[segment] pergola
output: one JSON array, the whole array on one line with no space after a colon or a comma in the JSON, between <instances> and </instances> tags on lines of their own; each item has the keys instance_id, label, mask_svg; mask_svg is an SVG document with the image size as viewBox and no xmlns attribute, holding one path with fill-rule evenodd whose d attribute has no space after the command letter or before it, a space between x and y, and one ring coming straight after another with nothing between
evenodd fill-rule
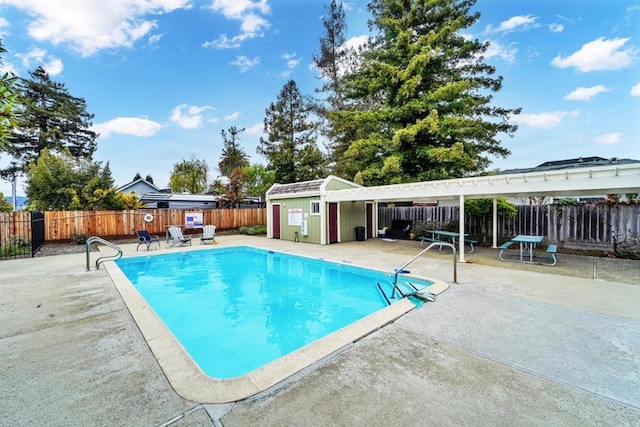
<instances>
[{"instance_id":1,"label":"pergola","mask_svg":"<svg viewBox=\"0 0 640 427\"><path fill-rule=\"evenodd\" d=\"M567 196L581 196L611 194L640 193L640 163L588 167L549 171L510 174L390 185L326 191L321 194L321 203L349 201L373 201L376 207L379 202L458 199L460 214L460 262L465 262L464 243L464 201L468 198L493 198L493 248L497 247L497 197ZM322 234L325 239L325 229Z\"/></svg>"}]
</instances>

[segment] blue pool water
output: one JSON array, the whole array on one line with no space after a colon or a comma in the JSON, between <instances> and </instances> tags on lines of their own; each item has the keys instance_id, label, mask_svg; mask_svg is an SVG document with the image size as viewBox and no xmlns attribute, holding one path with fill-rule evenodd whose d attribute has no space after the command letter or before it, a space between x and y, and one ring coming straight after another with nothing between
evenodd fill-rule
<instances>
[{"instance_id":1,"label":"blue pool water","mask_svg":"<svg viewBox=\"0 0 640 427\"><path fill-rule=\"evenodd\" d=\"M284 355L300 348L386 306L386 301L375 283L380 283L389 297L393 277L371 270L241 246L152 256L121 259L115 262L205 373L214 378L230 378L246 374ZM422 287L432 283L411 279L411 282Z\"/></svg>"}]
</instances>

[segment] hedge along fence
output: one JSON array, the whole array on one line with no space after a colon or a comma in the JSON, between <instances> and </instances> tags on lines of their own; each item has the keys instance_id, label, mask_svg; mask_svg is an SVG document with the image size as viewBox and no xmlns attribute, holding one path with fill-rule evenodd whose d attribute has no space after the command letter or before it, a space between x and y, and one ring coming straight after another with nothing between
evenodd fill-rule
<instances>
[{"instance_id":1,"label":"hedge along fence","mask_svg":"<svg viewBox=\"0 0 640 427\"><path fill-rule=\"evenodd\" d=\"M548 242L573 242L581 244L599 246L613 244L613 236L624 238L637 238L640 234L640 204L585 204L583 205L535 205L517 206L517 215L512 218L498 217L497 231L499 242L519 234L543 235ZM443 227L447 222L459 220L459 210L457 206L439 206L435 207L379 207L379 226L390 226L393 219L399 219L417 221L432 221L436 227ZM479 222L467 217L465 221L466 231L473 236L480 236ZM491 234L491 228L487 231Z\"/></svg>"},{"instance_id":2,"label":"hedge along fence","mask_svg":"<svg viewBox=\"0 0 640 427\"><path fill-rule=\"evenodd\" d=\"M266 224L266 208L245 208L243 209L195 209L189 210L167 209L157 209L94 211L45 211L45 241L61 241L72 240L74 234L85 234L91 236L99 236L104 238L129 236L134 238L136 230L147 230L152 234L165 235L167 225L176 225L185 227L185 214L199 212L203 214L203 224L215 224L218 230L233 229L249 225L261 225ZM145 221L146 215L151 215L154 219L149 222ZM190 233L190 229L184 228L185 233ZM196 233L201 229L194 229Z\"/></svg>"}]
</instances>

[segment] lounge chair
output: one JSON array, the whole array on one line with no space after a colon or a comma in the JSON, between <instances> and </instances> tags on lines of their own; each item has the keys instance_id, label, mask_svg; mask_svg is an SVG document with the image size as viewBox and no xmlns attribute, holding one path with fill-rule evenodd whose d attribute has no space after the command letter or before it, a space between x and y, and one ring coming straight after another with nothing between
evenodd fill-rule
<instances>
[{"instance_id":1,"label":"lounge chair","mask_svg":"<svg viewBox=\"0 0 640 427\"><path fill-rule=\"evenodd\" d=\"M169 233L172 239L172 243L171 243L170 247L172 247L178 244L183 247L187 242L190 246L191 244L191 238L185 238L180 227L176 226L172 226L170 227L169 228Z\"/></svg>"},{"instance_id":2,"label":"lounge chair","mask_svg":"<svg viewBox=\"0 0 640 427\"><path fill-rule=\"evenodd\" d=\"M137 251L140 245L145 244L149 251L151 244L157 243L159 250L160 248L160 237L157 235L151 236L147 230L140 230L136 232L138 239L138 245L136 249Z\"/></svg>"},{"instance_id":3,"label":"lounge chair","mask_svg":"<svg viewBox=\"0 0 640 427\"><path fill-rule=\"evenodd\" d=\"M201 239L201 244L204 244L209 241L215 244L217 243L215 239L215 234L216 226L214 225L206 225L204 226L203 227L203 233Z\"/></svg>"}]
</instances>

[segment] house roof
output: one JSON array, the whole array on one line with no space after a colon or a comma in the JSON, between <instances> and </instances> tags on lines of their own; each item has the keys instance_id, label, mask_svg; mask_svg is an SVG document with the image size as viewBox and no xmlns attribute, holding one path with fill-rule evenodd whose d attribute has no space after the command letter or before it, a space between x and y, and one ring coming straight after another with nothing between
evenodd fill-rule
<instances>
[{"instance_id":1,"label":"house roof","mask_svg":"<svg viewBox=\"0 0 640 427\"><path fill-rule=\"evenodd\" d=\"M286 184L275 184L268 192L269 195L290 194L298 193L319 192L322 184L324 183L325 179L319 179L317 180L307 181L303 182Z\"/></svg>"},{"instance_id":2,"label":"house roof","mask_svg":"<svg viewBox=\"0 0 640 427\"><path fill-rule=\"evenodd\" d=\"M128 183L121 186L116 189L116 192L122 192L140 183L141 183L145 184L151 188L155 191L160 191L160 188L149 182L144 179L140 178L141 179L138 179Z\"/></svg>"},{"instance_id":3,"label":"house roof","mask_svg":"<svg viewBox=\"0 0 640 427\"><path fill-rule=\"evenodd\" d=\"M640 160L626 159L619 159L615 157L610 159L594 156L592 157L584 157L562 160L545 162L537 166L532 168L512 169L501 171L497 175L515 174L519 173L540 172L578 168L601 166L618 165L640 163Z\"/></svg>"},{"instance_id":4,"label":"house roof","mask_svg":"<svg viewBox=\"0 0 640 427\"><path fill-rule=\"evenodd\" d=\"M215 202L219 199L219 195L207 194L200 194L178 193L150 192L145 194L140 197L140 201L144 203L148 203L160 201L187 202Z\"/></svg>"},{"instance_id":5,"label":"house roof","mask_svg":"<svg viewBox=\"0 0 640 427\"><path fill-rule=\"evenodd\" d=\"M281 198L291 198L315 196L319 196L325 192L329 183L334 182L339 182L353 188L361 188L362 186L342 178L331 175L326 177L326 178L287 184L274 184L267 192L266 197L268 199Z\"/></svg>"}]
</instances>

